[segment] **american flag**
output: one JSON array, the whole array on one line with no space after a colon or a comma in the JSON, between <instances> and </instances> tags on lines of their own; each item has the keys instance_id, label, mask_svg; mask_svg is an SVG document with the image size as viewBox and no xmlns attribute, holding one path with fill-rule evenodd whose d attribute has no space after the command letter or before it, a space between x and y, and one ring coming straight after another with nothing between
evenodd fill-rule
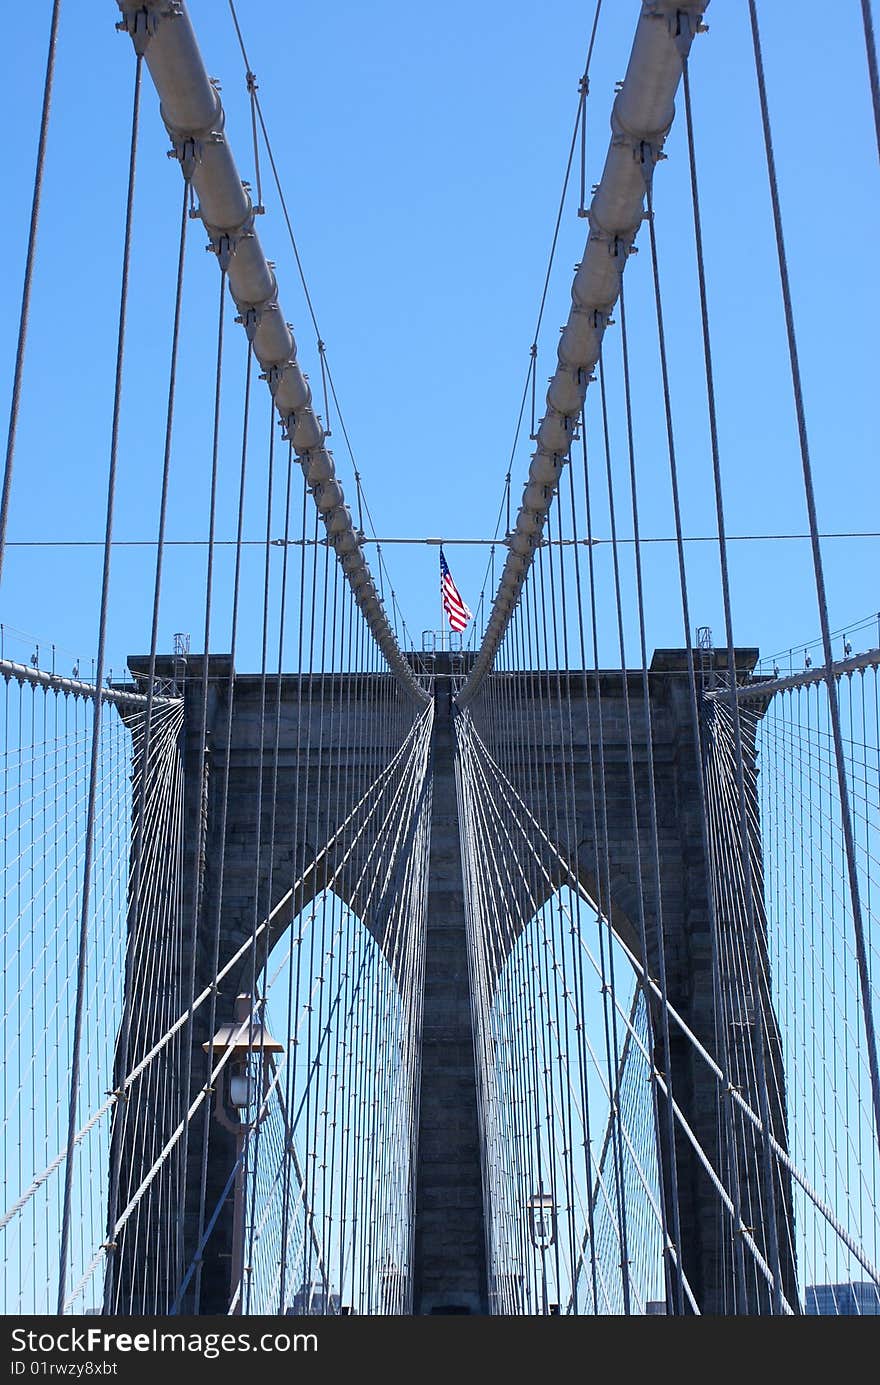
<instances>
[{"instance_id":1,"label":"american flag","mask_svg":"<svg viewBox=\"0 0 880 1385\"><path fill-rule=\"evenodd\" d=\"M468 623L472 618L472 613L462 599L452 578L442 547L440 547L440 586L442 603L452 631L461 632L465 630Z\"/></svg>"}]
</instances>

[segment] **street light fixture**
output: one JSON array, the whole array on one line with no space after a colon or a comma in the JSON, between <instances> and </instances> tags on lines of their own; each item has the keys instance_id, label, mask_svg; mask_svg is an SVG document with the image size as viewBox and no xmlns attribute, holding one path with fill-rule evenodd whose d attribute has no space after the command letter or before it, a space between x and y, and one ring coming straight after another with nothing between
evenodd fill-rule
<instances>
[{"instance_id":1,"label":"street light fixture","mask_svg":"<svg viewBox=\"0 0 880 1385\"><path fill-rule=\"evenodd\" d=\"M554 1244L556 1237L556 1206L551 1194L540 1190L529 1198L526 1205L529 1217L529 1233L533 1246L541 1251L541 1270L542 1314L547 1315L550 1311L548 1300L546 1252Z\"/></svg>"},{"instance_id":2,"label":"street light fixture","mask_svg":"<svg viewBox=\"0 0 880 1385\"><path fill-rule=\"evenodd\" d=\"M235 1000L232 1020L221 1025L210 1043L203 1044L203 1049L214 1058L231 1050L231 1058L227 1060L216 1092L215 1111L219 1124L236 1134L250 1126L241 1119L231 1119L227 1107L239 1113L259 1103L268 1091L272 1066L272 1054L284 1052L284 1046L272 1037L265 1026L253 1016L253 1001L250 995L240 994Z\"/></svg>"},{"instance_id":3,"label":"street light fixture","mask_svg":"<svg viewBox=\"0 0 880 1385\"><path fill-rule=\"evenodd\" d=\"M551 1195L542 1191L530 1196L527 1205L529 1213L529 1232L532 1243L536 1248L547 1249L554 1243L556 1236L556 1206Z\"/></svg>"},{"instance_id":4,"label":"street light fixture","mask_svg":"<svg viewBox=\"0 0 880 1385\"><path fill-rule=\"evenodd\" d=\"M233 1234L230 1298L239 1290L234 1313L241 1315L244 1283L244 1164L243 1153L246 1140L267 1113L259 1110L269 1090L274 1054L284 1052L284 1045L274 1039L264 1024L254 1017L253 997L242 993L235 999L232 1021L221 1025L211 1041L202 1045L209 1054L213 1068L215 1058L230 1052L216 1088L214 1114L219 1124L236 1137L236 1168L234 1189ZM246 1114L251 1108L255 1112L251 1121Z\"/></svg>"}]
</instances>

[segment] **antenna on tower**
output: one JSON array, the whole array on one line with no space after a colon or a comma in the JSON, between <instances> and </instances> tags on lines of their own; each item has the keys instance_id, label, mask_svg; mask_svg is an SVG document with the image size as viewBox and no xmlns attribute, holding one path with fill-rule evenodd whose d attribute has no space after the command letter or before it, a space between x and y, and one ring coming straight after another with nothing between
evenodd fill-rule
<instances>
[{"instance_id":1,"label":"antenna on tower","mask_svg":"<svg viewBox=\"0 0 880 1385\"><path fill-rule=\"evenodd\" d=\"M190 652L190 634L183 632L176 632L173 637L173 680L176 693L182 693L186 675L186 657Z\"/></svg>"},{"instance_id":2,"label":"antenna on tower","mask_svg":"<svg viewBox=\"0 0 880 1385\"><path fill-rule=\"evenodd\" d=\"M699 669L701 684L701 691L705 692L716 685L713 639L711 627L705 625L697 627L696 633L699 656Z\"/></svg>"}]
</instances>

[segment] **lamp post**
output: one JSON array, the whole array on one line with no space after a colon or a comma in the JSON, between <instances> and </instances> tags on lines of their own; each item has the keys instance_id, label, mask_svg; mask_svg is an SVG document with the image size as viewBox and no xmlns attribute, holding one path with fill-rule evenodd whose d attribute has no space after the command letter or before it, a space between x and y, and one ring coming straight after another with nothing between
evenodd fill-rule
<instances>
[{"instance_id":1,"label":"lamp post","mask_svg":"<svg viewBox=\"0 0 880 1385\"><path fill-rule=\"evenodd\" d=\"M529 1233L533 1246L541 1251L542 1303L542 1313L547 1316L549 1312L547 1286L546 1252L554 1243L556 1236L556 1208L552 1195L540 1190L529 1198L527 1204Z\"/></svg>"},{"instance_id":2,"label":"lamp post","mask_svg":"<svg viewBox=\"0 0 880 1385\"><path fill-rule=\"evenodd\" d=\"M230 1282L230 1301L239 1287L237 1303L232 1313L241 1315L244 1290L244 1225L245 1187L243 1154L246 1140L263 1117L259 1109L269 1088L273 1054L284 1052L284 1046L273 1038L263 1024L255 1018L253 998L247 994L239 994L235 1000L232 1021L222 1024L210 1042L202 1046L210 1054L212 1067L216 1057L231 1051L216 1087L214 1115L219 1124L236 1137L236 1169L234 1182L233 1235ZM253 1120L246 1118L249 1107L254 1109Z\"/></svg>"}]
</instances>

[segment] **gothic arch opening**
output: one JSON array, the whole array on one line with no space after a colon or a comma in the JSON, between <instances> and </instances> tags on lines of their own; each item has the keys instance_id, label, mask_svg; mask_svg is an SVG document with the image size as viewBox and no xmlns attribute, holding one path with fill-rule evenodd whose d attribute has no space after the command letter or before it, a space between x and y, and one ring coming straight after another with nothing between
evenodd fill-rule
<instances>
[{"instance_id":1,"label":"gothic arch opening","mask_svg":"<svg viewBox=\"0 0 880 1385\"><path fill-rule=\"evenodd\" d=\"M388 955L367 926L338 894L326 887L314 895L275 939L265 967L263 1021L274 1046L270 1081L273 1087L264 1130L256 1130L248 1173L249 1205L242 1210L247 1272L246 1311L264 1314L408 1313L410 1302L412 1201L411 1197L415 1083L418 1068L415 991L410 983L402 987Z\"/></svg>"},{"instance_id":2,"label":"gothic arch opening","mask_svg":"<svg viewBox=\"0 0 880 1385\"><path fill-rule=\"evenodd\" d=\"M654 1116L650 1084L651 1054L646 1003L627 952L612 927L571 887L559 886L518 931L498 969L476 967L477 1058L484 1092L484 1148L488 1197L490 1285L494 1313L644 1313L664 1297L661 1214Z\"/></svg>"}]
</instances>

